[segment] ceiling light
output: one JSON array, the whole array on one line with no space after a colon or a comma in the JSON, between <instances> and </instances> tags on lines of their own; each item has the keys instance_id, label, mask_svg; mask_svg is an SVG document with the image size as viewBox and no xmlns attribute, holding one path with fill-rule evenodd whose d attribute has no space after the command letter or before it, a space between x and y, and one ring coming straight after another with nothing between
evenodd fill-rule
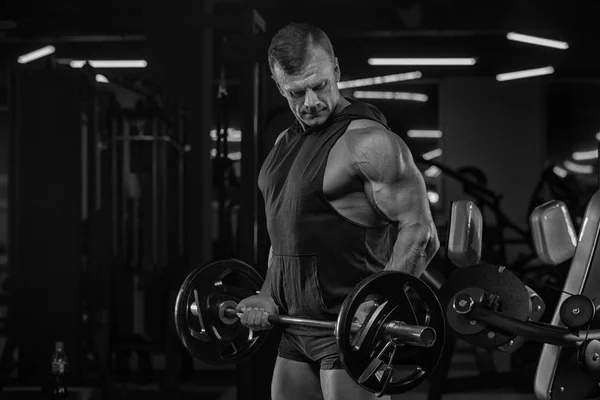
<instances>
[{"instance_id":1,"label":"ceiling light","mask_svg":"<svg viewBox=\"0 0 600 400\"><path fill-rule=\"evenodd\" d=\"M476 58L368 58L368 65L381 66L398 66L402 65L419 66L471 66L476 64Z\"/></svg>"},{"instance_id":2,"label":"ceiling light","mask_svg":"<svg viewBox=\"0 0 600 400\"><path fill-rule=\"evenodd\" d=\"M591 174L593 171L593 167L590 165L580 165L567 160L564 163L565 168L569 171L576 173L583 174Z\"/></svg>"},{"instance_id":3,"label":"ceiling light","mask_svg":"<svg viewBox=\"0 0 600 400\"><path fill-rule=\"evenodd\" d=\"M562 178L564 178L567 176L568 172L563 168L559 166L555 166L554 168L553 166L553 172L558 176Z\"/></svg>"},{"instance_id":4,"label":"ceiling light","mask_svg":"<svg viewBox=\"0 0 600 400\"><path fill-rule=\"evenodd\" d=\"M69 65L73 68L82 68L87 62L84 60L71 60L69 63Z\"/></svg>"},{"instance_id":5,"label":"ceiling light","mask_svg":"<svg viewBox=\"0 0 600 400\"><path fill-rule=\"evenodd\" d=\"M397 100L404 100L422 102L427 102L428 96L424 94L415 93L399 92L370 91L356 91L352 94L355 98L366 99L374 99Z\"/></svg>"},{"instance_id":6,"label":"ceiling light","mask_svg":"<svg viewBox=\"0 0 600 400\"><path fill-rule=\"evenodd\" d=\"M422 155L422 158L426 160L430 160L437 157L441 156L443 153L441 149L436 149Z\"/></svg>"},{"instance_id":7,"label":"ceiling light","mask_svg":"<svg viewBox=\"0 0 600 400\"><path fill-rule=\"evenodd\" d=\"M425 169L424 175L429 178L434 178L438 177L441 173L441 169L439 167L435 166L430 166L426 171Z\"/></svg>"},{"instance_id":8,"label":"ceiling light","mask_svg":"<svg viewBox=\"0 0 600 400\"><path fill-rule=\"evenodd\" d=\"M419 79L423 75L418 71L413 72L403 73L376 77L359 79L340 82L338 82L338 88L343 89L355 87L359 87L375 85L410 80Z\"/></svg>"},{"instance_id":9,"label":"ceiling light","mask_svg":"<svg viewBox=\"0 0 600 400\"><path fill-rule=\"evenodd\" d=\"M410 130L407 132L407 136L411 138L441 138L443 133L439 130Z\"/></svg>"},{"instance_id":10,"label":"ceiling light","mask_svg":"<svg viewBox=\"0 0 600 400\"><path fill-rule=\"evenodd\" d=\"M575 152L572 154L572 158L577 161L587 160L591 160L597 158L598 158L598 150L591 150L589 151L585 151Z\"/></svg>"},{"instance_id":11,"label":"ceiling light","mask_svg":"<svg viewBox=\"0 0 600 400\"><path fill-rule=\"evenodd\" d=\"M109 81L105 76L100 74L96 74L95 78L96 82L103 83L109 83Z\"/></svg>"},{"instance_id":12,"label":"ceiling light","mask_svg":"<svg viewBox=\"0 0 600 400\"><path fill-rule=\"evenodd\" d=\"M525 78L538 76L547 75L554 73L554 68L550 66L541 68L526 70L512 72L499 74L496 77L497 81L505 81Z\"/></svg>"},{"instance_id":13,"label":"ceiling light","mask_svg":"<svg viewBox=\"0 0 600 400\"><path fill-rule=\"evenodd\" d=\"M433 204L436 204L439 200L440 197L438 193L433 191L428 191L427 193L429 201Z\"/></svg>"},{"instance_id":14,"label":"ceiling light","mask_svg":"<svg viewBox=\"0 0 600 400\"><path fill-rule=\"evenodd\" d=\"M69 64L73 68L82 68L87 62L91 66L95 68L145 68L147 64L146 60L82 60L71 60Z\"/></svg>"},{"instance_id":15,"label":"ceiling light","mask_svg":"<svg viewBox=\"0 0 600 400\"><path fill-rule=\"evenodd\" d=\"M18 58L17 62L21 64L25 64L35 60L49 55L55 53L55 47L50 45L46 46L26 54L22 55Z\"/></svg>"},{"instance_id":16,"label":"ceiling light","mask_svg":"<svg viewBox=\"0 0 600 400\"><path fill-rule=\"evenodd\" d=\"M508 40L548 47L564 50L568 49L569 47L568 43L560 41L543 38L511 32L509 32L506 36Z\"/></svg>"}]
</instances>

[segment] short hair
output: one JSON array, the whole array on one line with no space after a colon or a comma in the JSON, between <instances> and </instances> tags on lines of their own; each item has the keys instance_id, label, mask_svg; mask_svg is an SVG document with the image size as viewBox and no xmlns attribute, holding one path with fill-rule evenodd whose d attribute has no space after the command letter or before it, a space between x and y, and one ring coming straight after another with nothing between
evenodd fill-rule
<instances>
[{"instance_id":1,"label":"short hair","mask_svg":"<svg viewBox=\"0 0 600 400\"><path fill-rule=\"evenodd\" d=\"M272 39L268 49L268 62L272 73L277 63L287 75L293 75L298 74L307 61L310 48L315 45L320 46L331 58L333 62L335 58L333 47L329 38L325 32L319 28L309 23L294 22L287 25L276 32Z\"/></svg>"}]
</instances>

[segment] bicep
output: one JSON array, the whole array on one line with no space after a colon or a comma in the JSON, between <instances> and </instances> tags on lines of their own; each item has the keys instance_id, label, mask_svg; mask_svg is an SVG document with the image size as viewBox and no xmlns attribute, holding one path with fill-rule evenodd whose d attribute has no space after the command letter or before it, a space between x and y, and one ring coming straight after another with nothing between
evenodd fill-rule
<instances>
[{"instance_id":1,"label":"bicep","mask_svg":"<svg viewBox=\"0 0 600 400\"><path fill-rule=\"evenodd\" d=\"M424 181L419 171L415 171L405 172L403 176L398 176L396 180L384 181L365 181L365 191L369 200L374 207L389 220L402 226L428 222L431 218L426 189Z\"/></svg>"},{"instance_id":2,"label":"bicep","mask_svg":"<svg viewBox=\"0 0 600 400\"><path fill-rule=\"evenodd\" d=\"M416 224L429 223L431 218L425 183L422 175L415 163L410 151L404 142L394 134L389 132L378 136L363 149L359 165L367 197L373 207L387 219L399 225L399 227Z\"/></svg>"}]
</instances>

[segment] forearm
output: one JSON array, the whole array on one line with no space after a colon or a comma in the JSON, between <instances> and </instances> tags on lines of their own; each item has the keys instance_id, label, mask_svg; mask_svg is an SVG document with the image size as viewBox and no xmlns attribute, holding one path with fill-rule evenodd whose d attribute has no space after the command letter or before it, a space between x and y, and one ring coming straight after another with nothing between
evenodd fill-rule
<instances>
[{"instance_id":1,"label":"forearm","mask_svg":"<svg viewBox=\"0 0 600 400\"><path fill-rule=\"evenodd\" d=\"M433 224L423 225L417 224L411 226L403 227L399 232L393 248L392 255L385 268L387 270L404 272L419 277L425 270L439 248L439 242L435 228Z\"/></svg>"}]
</instances>

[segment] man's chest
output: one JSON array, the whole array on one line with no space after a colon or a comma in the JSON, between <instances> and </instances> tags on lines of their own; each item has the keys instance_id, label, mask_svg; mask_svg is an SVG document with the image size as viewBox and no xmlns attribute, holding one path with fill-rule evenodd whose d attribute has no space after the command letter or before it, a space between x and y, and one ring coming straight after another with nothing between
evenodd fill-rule
<instances>
[{"instance_id":1,"label":"man's chest","mask_svg":"<svg viewBox=\"0 0 600 400\"><path fill-rule=\"evenodd\" d=\"M317 137L298 137L290 139L274 150L264 167L264 182L274 195L285 195L295 197L316 192L324 193L328 198L338 198L351 191L360 190L360 186L345 139L344 134L330 140Z\"/></svg>"}]
</instances>

